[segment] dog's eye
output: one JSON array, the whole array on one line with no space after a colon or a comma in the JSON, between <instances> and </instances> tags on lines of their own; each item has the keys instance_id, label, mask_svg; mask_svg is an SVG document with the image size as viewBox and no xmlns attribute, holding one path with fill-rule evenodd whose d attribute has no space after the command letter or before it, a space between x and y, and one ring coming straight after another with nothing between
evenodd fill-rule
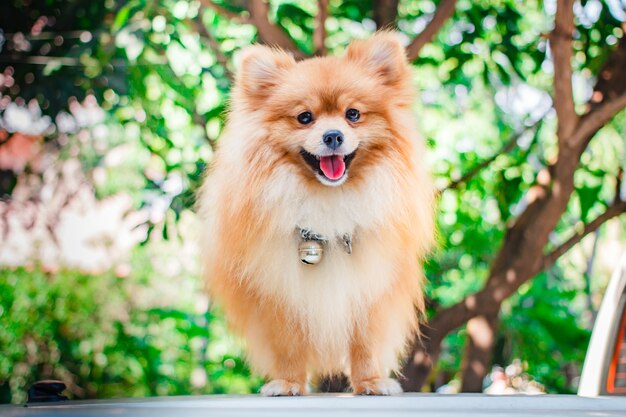
<instances>
[{"instance_id":1,"label":"dog's eye","mask_svg":"<svg viewBox=\"0 0 626 417\"><path fill-rule=\"evenodd\" d=\"M350 122L354 122L358 121L360 117L360 113L357 109L351 108L346 111L346 117Z\"/></svg>"},{"instance_id":2,"label":"dog's eye","mask_svg":"<svg viewBox=\"0 0 626 417\"><path fill-rule=\"evenodd\" d=\"M297 117L298 122L304 125L311 123L313 119L313 117L312 113L307 111L307 112L300 113Z\"/></svg>"}]
</instances>

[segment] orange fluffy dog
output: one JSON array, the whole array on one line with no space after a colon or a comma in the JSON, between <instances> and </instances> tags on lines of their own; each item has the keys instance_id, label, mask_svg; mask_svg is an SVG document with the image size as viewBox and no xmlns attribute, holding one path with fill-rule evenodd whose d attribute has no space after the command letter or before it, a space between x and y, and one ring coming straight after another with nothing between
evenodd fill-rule
<instances>
[{"instance_id":1,"label":"orange fluffy dog","mask_svg":"<svg viewBox=\"0 0 626 417\"><path fill-rule=\"evenodd\" d=\"M244 51L233 91L229 119L200 198L206 276L209 291L223 309L232 328L246 339L248 359L254 370L271 379L260 391L269 396L304 394L309 374L332 374L343 370L349 375L354 393L386 395L401 393L400 384L388 374L396 368L409 336L417 329L417 312L423 308L421 260L433 240L432 186L421 159L423 153L412 112L413 93L410 68L403 48L392 33L378 33L369 40L352 42L344 57L315 58L297 62L284 51L255 45Z\"/></svg>"}]
</instances>

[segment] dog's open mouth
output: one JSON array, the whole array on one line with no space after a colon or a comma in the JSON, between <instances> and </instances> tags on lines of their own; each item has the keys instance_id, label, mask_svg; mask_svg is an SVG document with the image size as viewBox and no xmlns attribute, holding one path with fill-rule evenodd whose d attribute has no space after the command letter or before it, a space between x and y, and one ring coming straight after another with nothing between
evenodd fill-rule
<instances>
[{"instance_id":1,"label":"dog's open mouth","mask_svg":"<svg viewBox=\"0 0 626 417\"><path fill-rule=\"evenodd\" d=\"M322 176L327 180L333 182L341 180L344 176L356 154L356 150L349 154L345 155L338 154L321 156L312 154L303 149L301 149L300 153L307 164L317 173Z\"/></svg>"}]
</instances>

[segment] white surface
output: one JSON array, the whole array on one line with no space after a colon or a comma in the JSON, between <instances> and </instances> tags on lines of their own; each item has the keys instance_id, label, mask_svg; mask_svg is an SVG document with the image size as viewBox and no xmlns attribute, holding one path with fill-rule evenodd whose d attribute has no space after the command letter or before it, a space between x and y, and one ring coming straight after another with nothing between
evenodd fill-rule
<instances>
[{"instance_id":1,"label":"white surface","mask_svg":"<svg viewBox=\"0 0 626 417\"><path fill-rule=\"evenodd\" d=\"M600 395L602 388L604 372L612 354L615 343L611 334L616 322L620 320L621 311L617 311L621 295L624 293L626 286L626 253L624 253L611 279L607 288L598 314L595 323L589 346L587 352L579 385L578 395L591 397Z\"/></svg>"},{"instance_id":2,"label":"white surface","mask_svg":"<svg viewBox=\"0 0 626 417\"><path fill-rule=\"evenodd\" d=\"M27 407L15 406L0 406L0 416L7 417L34 416L152 416L156 417L175 416L252 416L256 417L275 416L393 416L415 415L421 417L494 416L570 417L587 416L626 416L626 397L606 397L586 398L570 395L508 396L487 396L479 394L442 395L432 394L406 394L395 397L356 397L346 395L320 395L304 397L290 397L268 398L257 396L220 396L172 397L103 401L79 401Z\"/></svg>"}]
</instances>

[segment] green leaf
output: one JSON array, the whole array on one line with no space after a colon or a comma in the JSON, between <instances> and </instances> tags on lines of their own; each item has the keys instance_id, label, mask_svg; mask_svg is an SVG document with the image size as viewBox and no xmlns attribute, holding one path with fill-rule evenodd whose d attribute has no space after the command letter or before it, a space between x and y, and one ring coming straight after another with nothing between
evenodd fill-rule
<instances>
[{"instance_id":1,"label":"green leaf","mask_svg":"<svg viewBox=\"0 0 626 417\"><path fill-rule=\"evenodd\" d=\"M128 4L120 9L120 10L115 17L115 19L111 27L111 31L115 33L119 31L126 23L129 19L131 10L133 9L132 4Z\"/></svg>"},{"instance_id":2,"label":"green leaf","mask_svg":"<svg viewBox=\"0 0 626 417\"><path fill-rule=\"evenodd\" d=\"M583 222L587 222L587 217L591 208L595 205L598 200L599 194L602 188L602 184L595 186L583 186L575 190L579 198L580 215Z\"/></svg>"}]
</instances>

